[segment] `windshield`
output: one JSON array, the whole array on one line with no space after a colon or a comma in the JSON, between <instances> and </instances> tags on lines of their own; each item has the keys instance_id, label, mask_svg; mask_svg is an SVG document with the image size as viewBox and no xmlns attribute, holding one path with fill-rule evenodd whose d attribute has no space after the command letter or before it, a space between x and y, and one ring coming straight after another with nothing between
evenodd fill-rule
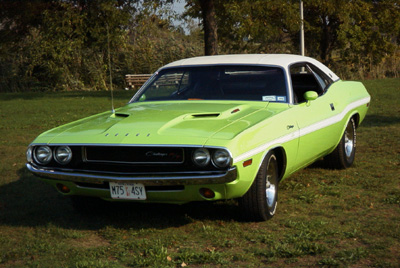
<instances>
[{"instance_id":1,"label":"windshield","mask_svg":"<svg viewBox=\"0 0 400 268\"><path fill-rule=\"evenodd\" d=\"M200 67L188 67L172 68L161 70L143 90L141 90L139 95L134 97L134 101L158 101L181 100L239 100L260 101L287 102L287 92L283 69L275 67L253 66L202 66Z\"/></svg>"}]
</instances>

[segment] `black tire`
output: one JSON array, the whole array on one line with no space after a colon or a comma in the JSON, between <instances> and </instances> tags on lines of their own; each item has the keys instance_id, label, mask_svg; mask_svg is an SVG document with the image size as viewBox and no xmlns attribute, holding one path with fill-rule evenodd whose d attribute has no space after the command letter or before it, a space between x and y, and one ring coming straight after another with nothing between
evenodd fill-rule
<instances>
[{"instance_id":1,"label":"black tire","mask_svg":"<svg viewBox=\"0 0 400 268\"><path fill-rule=\"evenodd\" d=\"M356 124L354 118L351 118L348 123L345 130L343 135L339 143L335 149L332 153L324 157L324 161L328 168L337 169L344 169L350 167L353 163L355 159L356 147Z\"/></svg>"},{"instance_id":2,"label":"black tire","mask_svg":"<svg viewBox=\"0 0 400 268\"><path fill-rule=\"evenodd\" d=\"M252 185L246 194L239 199L239 208L241 212L241 216L246 220L251 221L265 221L271 219L274 215L276 210L278 197L278 190L279 176L277 159L274 153L270 151L265 158Z\"/></svg>"}]
</instances>

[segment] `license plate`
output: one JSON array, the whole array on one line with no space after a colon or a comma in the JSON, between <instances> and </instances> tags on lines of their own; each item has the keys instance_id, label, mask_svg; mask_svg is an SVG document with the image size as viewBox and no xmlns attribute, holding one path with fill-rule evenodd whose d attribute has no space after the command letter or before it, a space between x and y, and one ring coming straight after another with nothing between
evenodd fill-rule
<instances>
[{"instance_id":1,"label":"license plate","mask_svg":"<svg viewBox=\"0 0 400 268\"><path fill-rule=\"evenodd\" d=\"M146 200L146 196L145 187L143 184L137 183L120 183L110 182L109 186L110 188L111 198L116 199L140 200Z\"/></svg>"}]
</instances>

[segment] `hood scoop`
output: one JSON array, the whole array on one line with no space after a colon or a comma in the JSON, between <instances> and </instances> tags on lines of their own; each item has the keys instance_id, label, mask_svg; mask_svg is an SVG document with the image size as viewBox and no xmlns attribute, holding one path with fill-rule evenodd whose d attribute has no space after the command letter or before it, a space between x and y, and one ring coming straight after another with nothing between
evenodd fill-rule
<instances>
[{"instance_id":1,"label":"hood scoop","mask_svg":"<svg viewBox=\"0 0 400 268\"><path fill-rule=\"evenodd\" d=\"M116 112L118 113L112 114L116 116L115 117L125 118L130 116L130 114L124 113L120 113Z\"/></svg>"},{"instance_id":2,"label":"hood scoop","mask_svg":"<svg viewBox=\"0 0 400 268\"><path fill-rule=\"evenodd\" d=\"M219 116L221 114L219 113L205 113L201 114L195 114L191 115L191 118L195 119L196 118L215 118Z\"/></svg>"}]
</instances>

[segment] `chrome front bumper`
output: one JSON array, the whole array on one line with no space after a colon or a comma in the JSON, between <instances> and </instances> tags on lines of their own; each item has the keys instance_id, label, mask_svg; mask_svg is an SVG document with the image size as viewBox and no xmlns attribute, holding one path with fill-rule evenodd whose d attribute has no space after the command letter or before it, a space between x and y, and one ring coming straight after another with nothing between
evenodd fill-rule
<instances>
[{"instance_id":1,"label":"chrome front bumper","mask_svg":"<svg viewBox=\"0 0 400 268\"><path fill-rule=\"evenodd\" d=\"M49 179L64 181L80 182L85 183L102 184L106 182L142 183L143 185L150 186L175 185L188 185L211 184L220 184L234 181L237 177L237 171L236 167L232 167L228 171L204 172L186 172L164 173L145 174L125 173L97 173L92 171L70 170L64 170L46 169L35 166L28 162L26 166L30 172L39 177Z\"/></svg>"}]
</instances>

